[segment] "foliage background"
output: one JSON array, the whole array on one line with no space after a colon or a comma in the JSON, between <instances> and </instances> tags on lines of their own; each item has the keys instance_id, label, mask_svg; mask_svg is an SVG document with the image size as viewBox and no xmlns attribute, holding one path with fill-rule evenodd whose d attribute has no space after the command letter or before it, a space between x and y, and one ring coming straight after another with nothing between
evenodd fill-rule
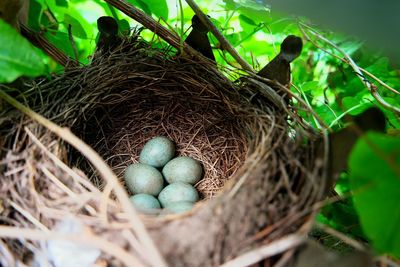
<instances>
[{"instance_id":1,"label":"foliage background","mask_svg":"<svg viewBox=\"0 0 400 267\"><path fill-rule=\"evenodd\" d=\"M371 48L361 40L336 32L315 26L305 18L292 17L286 14L278 14L258 1L246 0L202 0L197 2L204 12L211 16L213 22L247 62L258 70L270 61L279 51L280 42L289 34L301 35L305 41L302 55L292 63L292 90L302 97L333 130L337 130L344 126L342 118L345 114L356 115L366 108L378 104L348 64L340 60L343 56L334 48L317 36L327 38L355 60L358 66L368 71L392 88L400 88L399 70L394 68L391 60L382 53ZM343 174L336 188L337 192L343 196L342 200L326 206L318 216L317 220L361 241L369 240L376 252L389 254L396 257L400 257L400 209L397 202L400 196L400 147L399 134L400 122L395 113L382 108L388 120L388 135L371 134L359 141L351 156L349 174ZM83 64L88 64L95 49L98 32L96 24L97 18L105 15L112 16L119 21L121 33L138 24L103 1L68 0L30 0L28 27L43 34L48 40L72 58L76 57L68 32L69 24L77 49L78 60ZM23 75L31 77L63 71L63 67L33 46L8 25L0 20L0 70L0 82L10 82ZM129 2L155 18L184 38L187 34L193 12L183 0L129 0ZM400 94L392 92L375 82L382 97L390 104L399 106ZM214 53L218 62L222 65L238 66L230 55L216 48ZM141 35L156 46L167 46L148 30L144 30ZM303 117L316 128L321 128L309 114L303 113ZM217 48L219 43L210 33L211 44Z\"/></svg>"}]
</instances>

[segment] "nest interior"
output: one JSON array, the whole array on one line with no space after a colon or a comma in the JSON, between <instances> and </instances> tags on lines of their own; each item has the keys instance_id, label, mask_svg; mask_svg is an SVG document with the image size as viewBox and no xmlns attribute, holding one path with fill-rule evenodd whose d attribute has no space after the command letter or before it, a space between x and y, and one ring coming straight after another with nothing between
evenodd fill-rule
<instances>
[{"instance_id":1,"label":"nest interior","mask_svg":"<svg viewBox=\"0 0 400 267\"><path fill-rule=\"evenodd\" d=\"M255 93L263 89L259 83L244 88L228 79L211 63L170 56L166 50L155 49L136 37L127 40L111 53L96 54L90 66L69 69L61 76L55 77L50 81L41 81L30 84L28 90L14 95L32 109L62 126L67 127L97 150L120 178L127 165L137 161L138 155L145 142L156 135L166 135L176 143L179 155L189 155L201 161L205 170L204 178L196 185L203 198L211 200L199 203L192 212L176 218L146 218L146 223L161 252L172 266L216 266L260 244L270 242L298 230L307 220L311 206L320 199L318 176L319 170L314 164L312 150L305 146L303 140L307 131L297 123L288 124L288 113L273 106L270 101ZM41 198L50 199L68 199L65 203L45 201L45 206L78 215L89 214L78 204L61 190L52 191L47 183L51 183L42 166L47 166L72 190L82 191L84 187L78 182L71 181L70 175L41 152L24 130L26 126L46 146L70 167L82 169L96 187L102 189L103 183L89 163L77 152L30 119L8 109L2 115L4 125L9 125L8 130L2 132L5 141L2 156L5 169L0 195L5 211L7 224L27 227L33 225L17 213L10 200L42 219L42 223L51 229L59 217L49 216L33 199ZM112 238L129 249L130 243L123 236L103 225L91 226L100 237ZM14 181L30 175L35 177L30 191ZM32 253L32 247L40 249L40 244L31 241L28 246L23 242L24 250ZM7 241L5 246L12 252L21 245ZM36 166L34 175L29 173L32 166ZM99 209L100 204L96 203L93 209Z\"/></svg>"},{"instance_id":2,"label":"nest interior","mask_svg":"<svg viewBox=\"0 0 400 267\"><path fill-rule=\"evenodd\" d=\"M216 71L209 70L200 63L186 60L178 61L164 61L162 53L158 59L159 64L149 65L150 70L144 73L137 70L147 65L148 58L139 53L126 57L130 60L122 61L116 56L114 63L111 55L107 63L95 61L88 69L89 74L84 86L86 90L97 91L100 84L107 90L94 110L87 112L84 121L78 122L72 131L80 134L83 139L94 147L121 178L127 165L138 161L138 156L145 142L155 136L164 135L174 141L177 147L177 155L191 156L203 164L205 172L203 178L196 186L203 198L211 198L235 172L244 161L248 146L246 132L250 130L248 116L251 116L250 110L245 109L241 99L233 92L228 91L229 82L221 76L216 76ZM214 77L215 81L210 83L210 77Z\"/></svg>"}]
</instances>

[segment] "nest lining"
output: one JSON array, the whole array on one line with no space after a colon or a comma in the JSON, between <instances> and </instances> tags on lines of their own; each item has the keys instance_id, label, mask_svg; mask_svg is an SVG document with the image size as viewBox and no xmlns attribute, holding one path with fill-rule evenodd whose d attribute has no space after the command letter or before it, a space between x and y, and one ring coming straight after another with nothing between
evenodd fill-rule
<instances>
[{"instance_id":1,"label":"nest lining","mask_svg":"<svg viewBox=\"0 0 400 267\"><path fill-rule=\"evenodd\" d=\"M283 109L275 109L270 101L259 98L253 102L254 93L233 83L207 62L196 62L183 58L170 58L166 52L155 49L135 39L128 40L112 53L95 56L91 65L67 70L65 74L50 81L35 83L24 95L28 106L60 125L69 127L99 152L121 177L127 165L136 161L140 150L146 141L156 135L166 135L176 142L179 154L191 156L201 161L206 171L205 178L196 186L204 198L212 198L217 191L222 191L219 197L201 204L189 215L166 222L149 221L148 225L156 241L161 235L160 249L172 266L215 266L249 248L249 239L267 226L274 226L276 230L252 243L269 242L294 231L302 225L306 217L303 210L318 200L318 183L314 181L318 171L312 161L306 162L307 157L312 158L311 152L287 134L292 130L287 123L288 114ZM0 192L1 199L11 199L42 220L43 224L50 228L65 214L73 215L85 222L89 217L100 224L91 226L98 235L129 248L136 255L141 256L125 236L118 235L99 219L99 215L82 208L82 203L54 185L44 167L75 193L90 192L98 196L103 184L85 160L43 128L31 123L29 119L19 117L20 124L14 124L7 133L7 154L4 161L9 175ZM26 125L49 149L72 168L76 166L89 175L90 180L97 188L85 185L52 161L24 131ZM5 200L6 217L14 218L7 224L25 227L33 226ZM108 212L112 218L111 223L120 223L125 219L114 215L122 212L116 203ZM33 248L41 250L41 245L31 241L22 244L22 251L32 252ZM100 209L100 200L92 199L87 203L95 210ZM197 237L207 243L197 249L191 246ZM178 236L190 236L195 228L196 234L192 238L181 241ZM26 188L14 181L31 181ZM198 254L205 262L195 262ZM20 160L12 160L11 155L16 155ZM116 258L103 255L109 261ZM244 241L237 244L237 239Z\"/></svg>"},{"instance_id":2,"label":"nest lining","mask_svg":"<svg viewBox=\"0 0 400 267\"><path fill-rule=\"evenodd\" d=\"M123 97L113 100L113 104L105 113L99 110L96 114L85 121L84 140L93 145L113 168L118 176L122 177L126 166L137 161L139 153L145 142L157 135L167 136L177 144L177 154L190 156L200 161L204 166L205 173L204 177L196 186L203 197L211 198L235 172L244 160L247 152L247 140L244 131L246 121L244 116L233 110L232 103L208 84L204 82L200 83L191 77L190 68L198 63L183 65L181 70L170 71L166 74L164 68L151 74L155 77L164 77L159 81L154 83L147 87L136 87L131 85L135 80L131 75L130 79L118 86L128 91L133 97L126 101Z\"/></svg>"}]
</instances>

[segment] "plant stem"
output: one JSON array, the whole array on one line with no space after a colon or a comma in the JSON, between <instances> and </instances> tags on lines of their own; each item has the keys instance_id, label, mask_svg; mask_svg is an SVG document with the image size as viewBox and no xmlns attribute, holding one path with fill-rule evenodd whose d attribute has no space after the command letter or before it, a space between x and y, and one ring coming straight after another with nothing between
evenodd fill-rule
<instances>
[{"instance_id":1,"label":"plant stem","mask_svg":"<svg viewBox=\"0 0 400 267\"><path fill-rule=\"evenodd\" d=\"M184 27L184 16L182 0L179 0L180 17L181 28L180 29L181 34L180 35L180 45L179 50L181 54L183 51L183 47Z\"/></svg>"}]
</instances>

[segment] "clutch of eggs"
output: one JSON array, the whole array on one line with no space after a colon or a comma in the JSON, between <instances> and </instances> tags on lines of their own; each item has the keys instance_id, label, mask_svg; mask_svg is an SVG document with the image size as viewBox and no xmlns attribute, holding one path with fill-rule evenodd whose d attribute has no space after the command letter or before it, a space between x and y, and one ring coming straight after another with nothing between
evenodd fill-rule
<instances>
[{"instance_id":1,"label":"clutch of eggs","mask_svg":"<svg viewBox=\"0 0 400 267\"><path fill-rule=\"evenodd\" d=\"M200 180L203 173L203 168L199 161L186 156L182 156L174 158L175 152L175 147L173 142L167 138L162 136L151 138L144 146L139 157L139 163L129 165L126 170L124 176L127 187L134 195L130 197L132 204L141 212L151 214L163 207L165 211L161 214L176 213L180 213L188 211L192 208L195 202L199 200L199 196L197 191L193 186ZM169 184L164 189L164 178ZM162 173L158 170L162 168Z\"/></svg>"}]
</instances>

